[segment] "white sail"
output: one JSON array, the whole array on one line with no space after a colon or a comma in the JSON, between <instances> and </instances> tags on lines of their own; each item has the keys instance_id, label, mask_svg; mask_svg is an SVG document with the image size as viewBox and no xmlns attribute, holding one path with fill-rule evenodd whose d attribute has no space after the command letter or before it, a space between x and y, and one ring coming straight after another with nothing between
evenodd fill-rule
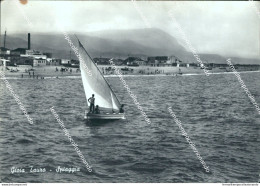
<instances>
[{"instance_id":1,"label":"white sail","mask_svg":"<svg viewBox=\"0 0 260 186\"><path fill-rule=\"evenodd\" d=\"M111 88L94 62L85 49L79 40L79 54L81 58L80 59L80 67L82 80L85 92L86 97L87 101L94 93L95 97L95 105L99 105L100 109L109 109L110 111L115 110L113 111L119 110L120 104L120 103Z\"/></svg>"},{"instance_id":2,"label":"white sail","mask_svg":"<svg viewBox=\"0 0 260 186\"><path fill-rule=\"evenodd\" d=\"M114 110L119 110L119 108L114 99L113 100L113 95L111 91L112 106L113 110L116 109Z\"/></svg>"}]
</instances>

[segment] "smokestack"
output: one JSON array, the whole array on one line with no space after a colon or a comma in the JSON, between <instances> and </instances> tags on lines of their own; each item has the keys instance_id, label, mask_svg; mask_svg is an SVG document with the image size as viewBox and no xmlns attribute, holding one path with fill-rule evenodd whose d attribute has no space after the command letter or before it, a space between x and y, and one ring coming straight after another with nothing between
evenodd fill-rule
<instances>
[{"instance_id":1,"label":"smokestack","mask_svg":"<svg viewBox=\"0 0 260 186\"><path fill-rule=\"evenodd\" d=\"M32 49L31 48L30 43L31 45L30 41L31 43L30 38L30 33L28 33L28 50Z\"/></svg>"},{"instance_id":2,"label":"smokestack","mask_svg":"<svg viewBox=\"0 0 260 186\"><path fill-rule=\"evenodd\" d=\"M4 43L4 49L6 46L6 30L5 30Z\"/></svg>"}]
</instances>

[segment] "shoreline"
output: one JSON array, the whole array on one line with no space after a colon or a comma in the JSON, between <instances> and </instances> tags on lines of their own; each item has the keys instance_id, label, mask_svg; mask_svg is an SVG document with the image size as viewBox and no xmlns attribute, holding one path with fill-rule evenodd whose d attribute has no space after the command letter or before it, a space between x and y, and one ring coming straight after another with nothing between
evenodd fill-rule
<instances>
[{"instance_id":1,"label":"shoreline","mask_svg":"<svg viewBox=\"0 0 260 186\"><path fill-rule=\"evenodd\" d=\"M0 71L4 72L6 78L11 79L48 79L71 78L81 78L81 73L75 68L66 68L69 70L61 72L60 69L66 67L60 66L53 66L35 67L34 70L29 72L28 70L33 67L25 65L24 66L14 67L8 67L10 70L4 70L0 66ZM120 69L123 77L139 77L144 76L142 77L157 76L185 76L202 75L206 75L203 70L204 69L189 67L154 67L146 66L132 67L128 67L130 71L122 71L127 66L117 66L118 69ZM117 77L114 71L106 70L111 66L98 66L101 73L103 72L103 77ZM235 73L231 71L227 73L226 69L213 68L211 71L210 69L208 75L228 74ZM260 70L254 70L250 69L246 70L242 69L236 69L240 73L251 73L260 72ZM16 72L11 72L11 68L12 70L19 70ZM179 74L179 69L181 69L181 74ZM57 67L58 71L55 71Z\"/></svg>"},{"instance_id":2,"label":"shoreline","mask_svg":"<svg viewBox=\"0 0 260 186\"><path fill-rule=\"evenodd\" d=\"M206 74L204 73L200 73L198 74L184 74L180 75L168 74L153 74L149 75L145 74L144 75L132 74L127 74L121 76L125 77L163 77L170 76L174 77L189 76L200 76L198 75L206 76ZM77 75L72 75L54 76L45 76L44 79L81 79L81 74ZM10 76L5 76L5 78L0 78L1 79L8 79L13 80L11 79L16 79L33 80L38 78L23 77L11 76ZM232 74L234 74L234 72L216 72L214 73L209 73L209 76L212 75ZM242 71L238 73L244 73L242 74L249 73L260 73L260 69L259 71ZM118 77L118 75L110 74L112 75L104 75L104 77ZM42 78L40 78L37 79L41 79Z\"/></svg>"}]
</instances>

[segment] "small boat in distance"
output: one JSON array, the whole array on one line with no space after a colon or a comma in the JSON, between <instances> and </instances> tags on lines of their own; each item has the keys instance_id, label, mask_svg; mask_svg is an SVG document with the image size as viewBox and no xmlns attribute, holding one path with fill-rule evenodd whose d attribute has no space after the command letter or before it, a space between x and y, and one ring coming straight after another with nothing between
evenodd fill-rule
<instances>
[{"instance_id":1,"label":"small boat in distance","mask_svg":"<svg viewBox=\"0 0 260 186\"><path fill-rule=\"evenodd\" d=\"M122 106L119 101L112 89L95 63L78 39L78 52L82 59L80 63L81 76L85 93L85 94L87 101L87 105L89 108L88 98L90 98L94 93L95 99L95 106L98 105L99 107L100 113L91 113L86 110L85 113L84 119L91 120L112 120L125 119L125 114L123 113L119 113L120 107ZM91 72L91 76L90 74L89 72Z\"/></svg>"}]
</instances>

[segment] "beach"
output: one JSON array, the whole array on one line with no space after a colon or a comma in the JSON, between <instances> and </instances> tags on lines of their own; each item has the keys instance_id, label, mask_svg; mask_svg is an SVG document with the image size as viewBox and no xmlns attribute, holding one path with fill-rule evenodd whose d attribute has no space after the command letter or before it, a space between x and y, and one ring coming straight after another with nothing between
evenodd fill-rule
<instances>
[{"instance_id":1,"label":"beach","mask_svg":"<svg viewBox=\"0 0 260 186\"><path fill-rule=\"evenodd\" d=\"M50 66L36 67L32 67L28 65L21 65L16 67L10 66L6 67L10 70L4 70L4 66L0 67L0 71L4 72L6 77L26 78L24 79L31 78L39 79L46 78L54 78L65 77L69 76L72 77L76 77L81 76L80 70L76 68L73 68L61 66ZM168 75L201 75L205 74L202 68L196 67L175 67L171 66L163 67L139 66L138 67L120 66L116 66L117 70L118 68L122 74L126 76L132 75L139 76L150 76L157 75L155 76ZM110 76L117 76L110 66L103 65L98 66L100 71L105 77ZM214 68L211 70L209 70L209 74L228 73L233 73L231 72L227 72L227 69ZM248 70L238 68L237 71L240 72L252 72L259 71L259 69L246 69ZM62 68L65 71L61 71Z\"/></svg>"}]
</instances>

